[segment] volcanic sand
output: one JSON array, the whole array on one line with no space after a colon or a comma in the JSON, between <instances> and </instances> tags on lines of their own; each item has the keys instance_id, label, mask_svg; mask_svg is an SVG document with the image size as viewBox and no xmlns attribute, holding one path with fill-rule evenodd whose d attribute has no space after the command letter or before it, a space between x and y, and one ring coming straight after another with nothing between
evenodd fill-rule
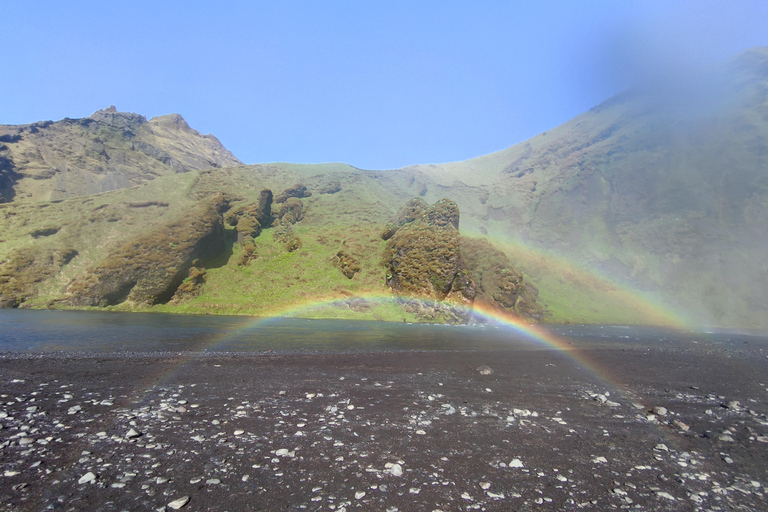
<instances>
[{"instance_id":1,"label":"volcanic sand","mask_svg":"<svg viewBox=\"0 0 768 512\"><path fill-rule=\"evenodd\" d=\"M0 510L170 510L169 505L187 510L610 510L768 510L768 388L768 342L757 336L751 341L720 345L688 341L665 344L583 342L582 352L611 379L599 378L562 353L549 348L485 351L253 354L151 353L105 354L94 353L0 354Z\"/></svg>"}]
</instances>

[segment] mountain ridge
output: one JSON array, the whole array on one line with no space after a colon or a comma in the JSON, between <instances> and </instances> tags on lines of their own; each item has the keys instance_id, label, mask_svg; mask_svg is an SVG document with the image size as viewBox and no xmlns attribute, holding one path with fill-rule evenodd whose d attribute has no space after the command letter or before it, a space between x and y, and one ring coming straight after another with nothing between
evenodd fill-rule
<instances>
[{"instance_id":1,"label":"mountain ridge","mask_svg":"<svg viewBox=\"0 0 768 512\"><path fill-rule=\"evenodd\" d=\"M14 200L49 200L109 191L139 185L158 176L182 172L243 164L212 135L203 135L190 127L180 114L171 114L148 119L138 114L119 112L114 106L97 111L89 117L80 119L65 118L59 121L44 121L23 125L0 125L0 202Z\"/></svg>"}]
</instances>

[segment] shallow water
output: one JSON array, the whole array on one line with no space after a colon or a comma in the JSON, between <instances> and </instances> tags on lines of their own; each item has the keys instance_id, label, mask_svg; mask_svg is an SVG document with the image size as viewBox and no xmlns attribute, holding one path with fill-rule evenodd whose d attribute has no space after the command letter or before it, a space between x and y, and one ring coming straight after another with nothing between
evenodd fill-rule
<instances>
[{"instance_id":1,"label":"shallow water","mask_svg":"<svg viewBox=\"0 0 768 512\"><path fill-rule=\"evenodd\" d=\"M481 325L457 326L338 320L315 320L291 318L263 318L228 316L205 316L110 312L27 310L0 310L0 352L36 352L81 351L107 352L184 351L240 352L361 351L462 350L536 349L549 347L548 343L502 325ZM642 344L675 343L716 343L720 345L737 345L749 342L768 343L768 333L751 331L715 331L703 332L681 331L656 327L583 325L540 326L545 335L564 343L595 348L625 343Z\"/></svg>"}]
</instances>

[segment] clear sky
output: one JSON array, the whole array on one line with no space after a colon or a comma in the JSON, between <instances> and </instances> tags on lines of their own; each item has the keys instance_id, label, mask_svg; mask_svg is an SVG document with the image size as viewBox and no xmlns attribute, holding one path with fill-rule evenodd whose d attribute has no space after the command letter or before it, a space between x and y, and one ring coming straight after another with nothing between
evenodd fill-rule
<instances>
[{"instance_id":1,"label":"clear sky","mask_svg":"<svg viewBox=\"0 0 768 512\"><path fill-rule=\"evenodd\" d=\"M768 45L768 1L633 1L613 0L547 1L338 1L206 2L190 0L113 2L7 1L0 6L0 124L22 124L40 120L83 117L110 105L150 117L173 112L182 114L193 128L215 135L245 163L284 161L306 163L340 161L365 169L385 169L420 163L436 163L467 159L504 148L553 127L607 99L644 75L677 66L708 66L751 46Z\"/></svg>"}]
</instances>

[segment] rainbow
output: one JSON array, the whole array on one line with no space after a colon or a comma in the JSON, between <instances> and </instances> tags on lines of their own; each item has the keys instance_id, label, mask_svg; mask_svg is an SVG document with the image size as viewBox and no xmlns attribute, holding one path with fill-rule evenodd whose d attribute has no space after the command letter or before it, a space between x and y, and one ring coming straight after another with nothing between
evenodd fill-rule
<instances>
[{"instance_id":1,"label":"rainbow","mask_svg":"<svg viewBox=\"0 0 768 512\"><path fill-rule=\"evenodd\" d=\"M677 308L660 297L653 294L641 291L603 272L590 267L585 264L580 264L550 251L535 247L520 240L511 240L496 236L477 233L470 233L467 238L486 239L508 256L517 270L527 274L526 269L543 265L549 275L562 276L567 280L586 286L594 287L609 295L614 300L637 312L637 317L643 319L641 323L683 330L695 330L696 324ZM532 280L536 285L536 279Z\"/></svg>"},{"instance_id":2,"label":"rainbow","mask_svg":"<svg viewBox=\"0 0 768 512\"><path fill-rule=\"evenodd\" d=\"M626 396L627 392L615 377L611 375L609 370L602 368L591 360L587 354L573 341L556 335L549 331L545 325L536 324L511 314L483 304L476 303L470 308L464 308L450 303L451 307L482 323L498 326L510 333L510 343L532 343L564 355L578 368L590 374L614 391ZM327 318L338 318L335 313L349 308L350 301L360 301L371 306L382 305L398 306L402 300L411 300L407 297L395 297L391 292L385 293L376 291L348 297L320 297L287 307L271 310L269 315L258 317L241 317L233 321L233 327L225 332L195 347L195 351L215 351L236 336L241 337L251 331L255 332L263 325L280 321L286 318L323 318L323 313L328 314ZM424 301L423 297L415 299Z\"/></svg>"}]
</instances>

